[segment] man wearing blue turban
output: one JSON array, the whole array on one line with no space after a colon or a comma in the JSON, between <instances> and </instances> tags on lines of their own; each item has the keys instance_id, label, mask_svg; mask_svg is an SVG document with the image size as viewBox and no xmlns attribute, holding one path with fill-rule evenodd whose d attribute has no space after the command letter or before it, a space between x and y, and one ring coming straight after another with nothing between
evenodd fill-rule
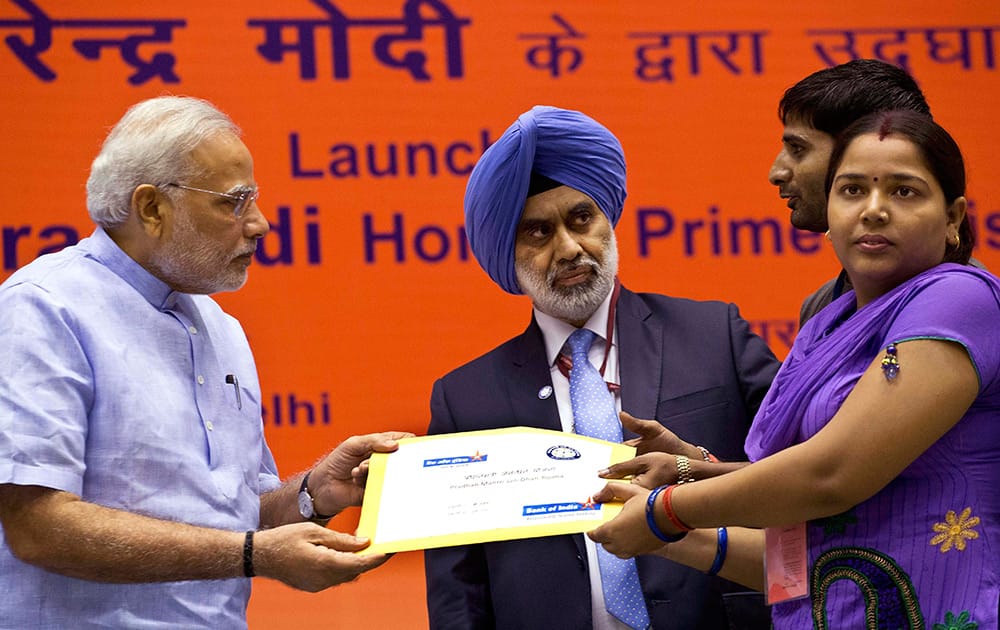
<instances>
[{"instance_id":1,"label":"man wearing blue turban","mask_svg":"<svg viewBox=\"0 0 1000 630\"><path fill-rule=\"evenodd\" d=\"M616 137L604 127L582 113L545 106L537 106L522 115L482 157L470 177L465 198L466 230L474 255L493 280L509 293L522 294L515 277L514 256L515 232L527 197L559 184L573 188L589 196L614 227L620 218L626 194L626 169L622 147Z\"/></svg>"},{"instance_id":2,"label":"man wearing blue turban","mask_svg":"<svg viewBox=\"0 0 1000 630\"><path fill-rule=\"evenodd\" d=\"M615 440L635 438L641 424L626 416L624 428L613 412L623 409L639 417L653 418L685 440L725 459L744 461L743 443L751 421L777 369L778 361L731 303L705 302L628 291L617 280L618 253L614 232L626 199L626 170L622 145L609 130L580 112L539 105L524 113L483 155L470 175L465 198L466 231L476 260L504 291L531 297L534 314L525 332L436 381L432 392L429 434L527 426L592 435L590 413L578 395L585 377L573 374L571 345L584 372L591 371L607 404ZM615 559L581 535L557 536L428 550L425 554L430 625L432 629L455 628L668 628L672 629L746 627L767 612L755 606L758 596L737 595L735 584L651 555L611 568ZM677 457L679 481L696 479L699 463Z\"/></svg>"}]
</instances>

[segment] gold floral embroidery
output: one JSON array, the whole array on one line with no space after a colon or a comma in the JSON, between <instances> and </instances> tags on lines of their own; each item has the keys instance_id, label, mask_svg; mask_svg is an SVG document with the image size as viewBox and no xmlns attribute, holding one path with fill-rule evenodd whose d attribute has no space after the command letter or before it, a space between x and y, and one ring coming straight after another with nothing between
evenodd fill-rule
<instances>
[{"instance_id":1,"label":"gold floral embroidery","mask_svg":"<svg viewBox=\"0 0 1000 630\"><path fill-rule=\"evenodd\" d=\"M971 516L971 507L966 507L958 517L953 510L949 510L945 516L945 522L938 522L933 525L933 530L939 533L930 540L930 545L939 545L942 553L948 552L953 546L960 551L966 550L966 539L977 539L980 535L973 528L980 524L979 516Z\"/></svg>"}]
</instances>

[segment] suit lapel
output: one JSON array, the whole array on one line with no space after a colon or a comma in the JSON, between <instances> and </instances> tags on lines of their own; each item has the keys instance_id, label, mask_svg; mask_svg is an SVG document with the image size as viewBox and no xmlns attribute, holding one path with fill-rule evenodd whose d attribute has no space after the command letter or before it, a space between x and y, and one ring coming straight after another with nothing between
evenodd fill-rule
<instances>
[{"instance_id":1,"label":"suit lapel","mask_svg":"<svg viewBox=\"0 0 1000 630\"><path fill-rule=\"evenodd\" d=\"M638 296L623 287L619 299L616 325L619 342L619 367L621 382L622 409L639 418L650 419L655 417L664 360L661 354L663 334L661 323L652 317L652 312Z\"/></svg>"},{"instance_id":2,"label":"suit lapel","mask_svg":"<svg viewBox=\"0 0 1000 630\"><path fill-rule=\"evenodd\" d=\"M551 391L551 375L546 355L542 333L533 316L528 328L518 339L512 357L513 368L510 373L507 385L511 407L519 423L528 426L558 431L562 430L555 398ZM546 387L550 387L548 396L541 398L538 393Z\"/></svg>"}]
</instances>

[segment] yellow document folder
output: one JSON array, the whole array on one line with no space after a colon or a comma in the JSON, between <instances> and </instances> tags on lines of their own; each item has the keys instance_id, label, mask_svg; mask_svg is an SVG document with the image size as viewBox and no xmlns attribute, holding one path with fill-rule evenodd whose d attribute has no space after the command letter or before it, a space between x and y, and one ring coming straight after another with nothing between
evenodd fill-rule
<instances>
[{"instance_id":1,"label":"yellow document folder","mask_svg":"<svg viewBox=\"0 0 1000 630\"><path fill-rule=\"evenodd\" d=\"M596 473L612 464L634 457L634 447L557 431L523 427L400 439L398 451L389 454L377 453L372 456L357 535L371 538L372 544L360 553L385 553L562 534L586 532L613 518L621 509L621 503L597 505L589 498L606 484Z\"/></svg>"}]
</instances>

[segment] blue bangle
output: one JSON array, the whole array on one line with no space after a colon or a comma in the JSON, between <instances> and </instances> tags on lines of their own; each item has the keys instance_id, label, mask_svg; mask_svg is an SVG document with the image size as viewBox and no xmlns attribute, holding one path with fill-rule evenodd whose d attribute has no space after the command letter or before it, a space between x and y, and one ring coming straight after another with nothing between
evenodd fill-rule
<instances>
[{"instance_id":1,"label":"blue bangle","mask_svg":"<svg viewBox=\"0 0 1000 630\"><path fill-rule=\"evenodd\" d=\"M657 499L661 492L669 486L665 485L657 488L652 491L647 499L646 510L646 516L647 524L651 532L660 540L666 543L671 543L676 542L682 539L688 534L685 530L676 535L668 535L661 531L657 525L655 519L655 507Z\"/></svg>"},{"instance_id":2,"label":"blue bangle","mask_svg":"<svg viewBox=\"0 0 1000 630\"><path fill-rule=\"evenodd\" d=\"M728 541L728 533L725 527L718 527L717 549L714 561L707 573L710 576L716 576L721 569L726 559Z\"/></svg>"}]
</instances>

